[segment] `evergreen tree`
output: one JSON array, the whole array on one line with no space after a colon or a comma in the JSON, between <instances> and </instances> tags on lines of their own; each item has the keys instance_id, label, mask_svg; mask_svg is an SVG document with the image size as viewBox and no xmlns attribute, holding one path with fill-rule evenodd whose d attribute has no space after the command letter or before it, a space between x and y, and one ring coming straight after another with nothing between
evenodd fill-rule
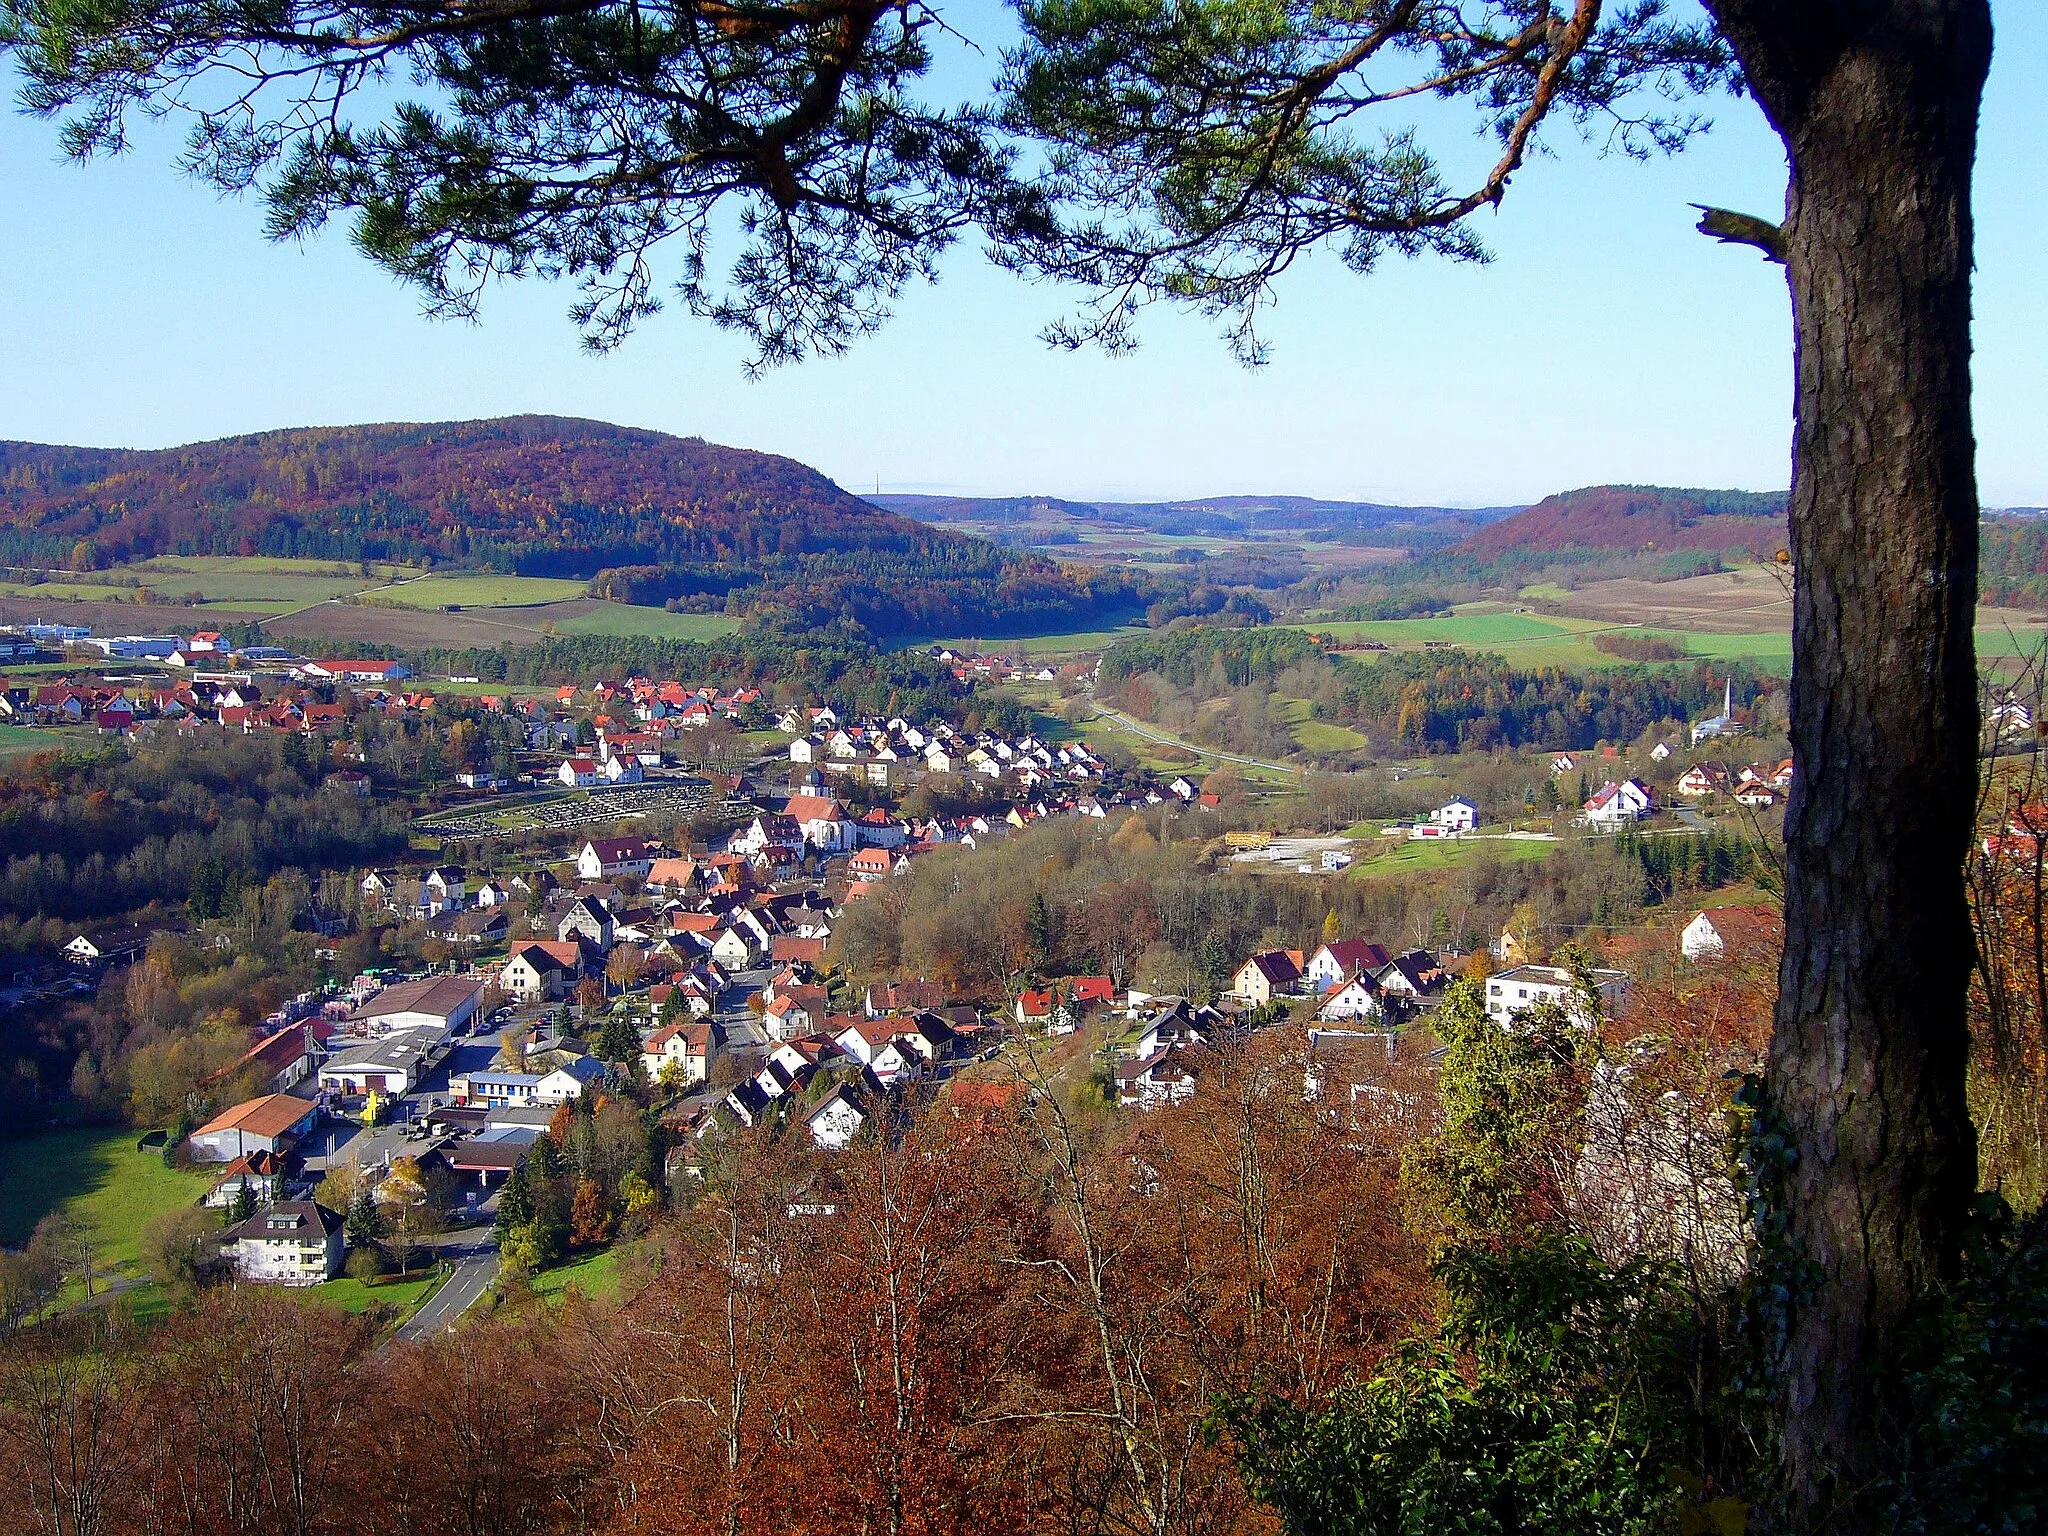
<instances>
[{"instance_id":1,"label":"evergreen tree","mask_svg":"<svg viewBox=\"0 0 2048 1536\"><path fill-rule=\"evenodd\" d=\"M384 1222L369 1189L366 1185L359 1189L345 1217L344 1230L349 1242L356 1247L368 1247L384 1235Z\"/></svg>"},{"instance_id":2,"label":"evergreen tree","mask_svg":"<svg viewBox=\"0 0 2048 1536\"><path fill-rule=\"evenodd\" d=\"M525 1162L516 1163L500 1190L494 1231L501 1245L510 1231L531 1221L534 1209L529 1179Z\"/></svg>"},{"instance_id":3,"label":"evergreen tree","mask_svg":"<svg viewBox=\"0 0 2048 1536\"><path fill-rule=\"evenodd\" d=\"M605 1018L597 1038L596 1052L601 1059L614 1064L626 1064L636 1059L640 1053L640 1037L627 1015L614 1012Z\"/></svg>"}]
</instances>

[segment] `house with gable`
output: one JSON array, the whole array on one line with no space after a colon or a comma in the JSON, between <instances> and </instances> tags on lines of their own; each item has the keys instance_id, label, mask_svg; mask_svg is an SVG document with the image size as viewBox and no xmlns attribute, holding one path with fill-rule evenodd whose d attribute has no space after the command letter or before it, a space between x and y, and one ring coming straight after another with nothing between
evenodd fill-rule
<instances>
[{"instance_id":1,"label":"house with gable","mask_svg":"<svg viewBox=\"0 0 2048 1536\"><path fill-rule=\"evenodd\" d=\"M1294 993L1301 983L1303 958L1299 951L1269 950L1254 954L1244 962L1233 977L1231 990L1233 995L1256 1006L1263 1006L1277 997Z\"/></svg>"},{"instance_id":2,"label":"house with gable","mask_svg":"<svg viewBox=\"0 0 2048 1536\"><path fill-rule=\"evenodd\" d=\"M1375 971L1394 958L1382 945L1365 940L1353 939L1327 942L1311 956L1303 969L1303 976L1308 990L1319 994L1328 992L1362 971Z\"/></svg>"}]
</instances>

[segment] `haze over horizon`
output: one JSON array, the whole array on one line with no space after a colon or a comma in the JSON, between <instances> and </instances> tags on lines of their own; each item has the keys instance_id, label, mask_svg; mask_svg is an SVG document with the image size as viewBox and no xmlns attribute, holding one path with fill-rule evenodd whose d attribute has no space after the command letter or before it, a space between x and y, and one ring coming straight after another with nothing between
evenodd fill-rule
<instances>
[{"instance_id":1,"label":"haze over horizon","mask_svg":"<svg viewBox=\"0 0 2048 1536\"><path fill-rule=\"evenodd\" d=\"M16 116L0 139L0 263L18 296L0 370L0 438L99 446L160 447L275 428L543 414L585 416L783 454L816 467L849 490L1148 501L1250 493L1449 507L1524 504L1572 487L1618 483L1777 490L1788 480L1790 333L1783 276L1746 249L1718 246L1693 231L1694 201L1774 215L1783 203L1783 155L1751 103L1714 101L1715 130L1683 155L1643 164L1602 156L1566 133L1521 173L1503 207L1477 226L1497 257L1488 267L1393 259L1364 279L1322 254L1286 277L1270 322L1273 362L1257 372L1238 367L1202 316L1153 311L1134 357L1057 353L1037 337L1078 295L1021 282L967 247L950 253L939 285L910 290L889 326L848 353L745 380L742 343L676 311L654 317L619 353L594 359L577 351L566 286L532 282L493 289L475 326L422 318L416 297L359 256L339 228L301 247L268 244L255 204L217 201L174 175L170 135L144 134L126 157L81 168L58 164L52 126ZM1987 95L1978 175L1976 417L1981 495L1987 507L2048 504L2042 311L2034 278L2048 227L2023 147L2048 135L2048 104L2028 84L2048 73L2048 14L1999 0L2001 35ZM941 59L931 94L968 90L1009 33L1008 12L986 3L961 13L984 54ZM1457 113L1426 122L1446 150L1490 154Z\"/></svg>"}]
</instances>

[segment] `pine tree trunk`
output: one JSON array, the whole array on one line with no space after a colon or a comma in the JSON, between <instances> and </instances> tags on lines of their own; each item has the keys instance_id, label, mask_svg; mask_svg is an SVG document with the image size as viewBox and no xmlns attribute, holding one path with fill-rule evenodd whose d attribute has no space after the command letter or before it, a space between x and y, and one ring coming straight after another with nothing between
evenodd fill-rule
<instances>
[{"instance_id":1,"label":"pine tree trunk","mask_svg":"<svg viewBox=\"0 0 2048 1536\"><path fill-rule=\"evenodd\" d=\"M1965 1103L1966 995L1971 949L1963 880L1977 772L1978 713L1973 638L1978 537L1969 375L1970 181L1991 30L1987 0L1709 0L1791 158L1788 216L1781 232L1796 331L1796 412L1790 522L1795 575L1791 734L1797 774L1786 818L1786 946L1766 1085L1799 1157L1789 1185L1791 1247L1817 1283L1794 1303L1782 1379L1782 1458L1794 1529L1853 1528L1858 1495L1885 1466L1886 1368L1910 1309L1952 1272L1976 1171L1975 1135Z\"/></svg>"}]
</instances>

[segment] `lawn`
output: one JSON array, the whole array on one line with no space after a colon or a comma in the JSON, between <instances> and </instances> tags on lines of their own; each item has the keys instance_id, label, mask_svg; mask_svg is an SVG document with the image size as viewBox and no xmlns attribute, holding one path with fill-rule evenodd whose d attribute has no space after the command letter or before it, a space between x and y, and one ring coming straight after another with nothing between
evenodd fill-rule
<instances>
[{"instance_id":1,"label":"lawn","mask_svg":"<svg viewBox=\"0 0 2048 1536\"><path fill-rule=\"evenodd\" d=\"M211 1174L166 1169L157 1150L136 1151L136 1133L126 1130L62 1130L0 1144L0 1243L20 1244L44 1216L55 1210L98 1235L97 1269L137 1275L142 1231L156 1215L197 1201L212 1184Z\"/></svg>"},{"instance_id":2,"label":"lawn","mask_svg":"<svg viewBox=\"0 0 2048 1536\"><path fill-rule=\"evenodd\" d=\"M1380 875L1446 869L1490 858L1499 862L1538 862L1550 856L1561 845L1554 841L1477 838L1457 839L1379 840L1388 845L1383 853L1369 854L1362 849L1350 872L1353 877L1371 878Z\"/></svg>"},{"instance_id":3,"label":"lawn","mask_svg":"<svg viewBox=\"0 0 2048 1536\"><path fill-rule=\"evenodd\" d=\"M711 641L733 633L738 627L738 621L723 615L676 612L645 606L607 602L582 614L558 622L558 632L571 635L642 636L687 641Z\"/></svg>"},{"instance_id":4,"label":"lawn","mask_svg":"<svg viewBox=\"0 0 2048 1536\"><path fill-rule=\"evenodd\" d=\"M616 1300L619 1294L621 1253L616 1249L607 1249L553 1267L534 1276L533 1289L536 1294L549 1299L559 1299L568 1289L575 1288L591 1300Z\"/></svg>"},{"instance_id":5,"label":"lawn","mask_svg":"<svg viewBox=\"0 0 2048 1536\"><path fill-rule=\"evenodd\" d=\"M531 577L490 573L430 575L364 594L369 603L424 609L527 607L584 597L588 584L580 580Z\"/></svg>"},{"instance_id":6,"label":"lawn","mask_svg":"<svg viewBox=\"0 0 2048 1536\"><path fill-rule=\"evenodd\" d=\"M401 1320L415 1313L445 1278L445 1273L437 1269L428 1271L417 1276L372 1287L350 1277L338 1278L307 1289L305 1295L350 1314L360 1314L376 1304L394 1309Z\"/></svg>"}]
</instances>

